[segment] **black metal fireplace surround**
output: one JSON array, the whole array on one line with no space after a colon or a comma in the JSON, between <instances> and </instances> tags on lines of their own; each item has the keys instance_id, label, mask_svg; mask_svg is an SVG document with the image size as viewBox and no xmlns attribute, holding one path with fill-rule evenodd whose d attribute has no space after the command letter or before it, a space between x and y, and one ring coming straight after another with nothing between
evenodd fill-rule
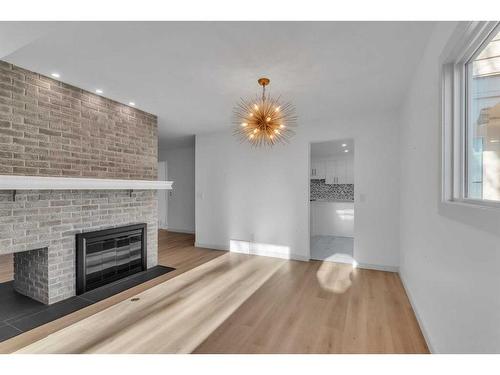
<instances>
[{"instance_id":1,"label":"black metal fireplace surround","mask_svg":"<svg viewBox=\"0 0 500 375\"><path fill-rule=\"evenodd\" d=\"M79 295L117 280L147 269L147 223L131 225L79 234L76 235L76 293Z\"/></svg>"}]
</instances>

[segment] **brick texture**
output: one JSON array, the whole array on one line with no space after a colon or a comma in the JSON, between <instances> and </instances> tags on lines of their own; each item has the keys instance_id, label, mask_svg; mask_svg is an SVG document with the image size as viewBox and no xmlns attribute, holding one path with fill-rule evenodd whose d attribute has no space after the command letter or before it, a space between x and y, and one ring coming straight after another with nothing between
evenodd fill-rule
<instances>
[{"instance_id":1,"label":"brick texture","mask_svg":"<svg viewBox=\"0 0 500 375\"><path fill-rule=\"evenodd\" d=\"M136 179L157 180L157 120L155 116L1 61L0 62L0 174L73 177ZM18 191L14 201L10 191L0 191L0 254L15 253L15 271L19 269L19 275L14 277L16 288L21 292L48 304L58 302L75 294L75 233L144 222L148 223L148 268L157 264L157 194L153 191L134 191L131 197L128 191Z\"/></svg>"},{"instance_id":2,"label":"brick texture","mask_svg":"<svg viewBox=\"0 0 500 375\"><path fill-rule=\"evenodd\" d=\"M45 304L49 304L49 284L48 261L48 248L45 248L16 253L14 255L14 272L16 276L14 282L14 288L20 293L29 296L34 299Z\"/></svg>"},{"instance_id":3,"label":"brick texture","mask_svg":"<svg viewBox=\"0 0 500 375\"><path fill-rule=\"evenodd\" d=\"M157 120L155 116L27 70L0 61L0 174L85 177L134 179L153 180L157 178Z\"/></svg>"}]
</instances>

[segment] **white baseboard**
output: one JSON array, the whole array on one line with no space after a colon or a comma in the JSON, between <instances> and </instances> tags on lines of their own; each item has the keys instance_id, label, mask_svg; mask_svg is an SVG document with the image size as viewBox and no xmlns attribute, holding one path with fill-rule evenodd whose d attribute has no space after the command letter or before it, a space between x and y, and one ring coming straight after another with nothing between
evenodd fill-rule
<instances>
[{"instance_id":1,"label":"white baseboard","mask_svg":"<svg viewBox=\"0 0 500 375\"><path fill-rule=\"evenodd\" d=\"M296 254L291 254L289 259L299 261L309 262L310 261L309 257L304 256Z\"/></svg>"},{"instance_id":2,"label":"white baseboard","mask_svg":"<svg viewBox=\"0 0 500 375\"><path fill-rule=\"evenodd\" d=\"M224 251L228 251L227 247L225 246L220 245L206 244L198 242L195 242L195 247L197 247L209 249L220 250Z\"/></svg>"},{"instance_id":3,"label":"white baseboard","mask_svg":"<svg viewBox=\"0 0 500 375\"><path fill-rule=\"evenodd\" d=\"M244 252L232 251L235 252L251 255L263 256L277 258L289 260L304 261L308 262L310 258L297 254L285 254L277 252L264 251L254 252Z\"/></svg>"},{"instance_id":4,"label":"white baseboard","mask_svg":"<svg viewBox=\"0 0 500 375\"><path fill-rule=\"evenodd\" d=\"M301 255L295 254L286 254L274 252L267 252L251 253L247 252L231 251L233 252L250 255L265 256L283 259L302 261L309 261L309 258ZM195 247L199 247L218 250L229 251L228 246L220 245L206 244L195 242Z\"/></svg>"},{"instance_id":5,"label":"white baseboard","mask_svg":"<svg viewBox=\"0 0 500 375\"><path fill-rule=\"evenodd\" d=\"M370 264L364 263L357 263L357 268L365 269L382 271L389 272L393 272L398 273L399 271L399 267L395 266L381 265Z\"/></svg>"},{"instance_id":6,"label":"white baseboard","mask_svg":"<svg viewBox=\"0 0 500 375\"><path fill-rule=\"evenodd\" d=\"M190 234L195 234L195 232L194 230L184 229L179 229L167 227L168 228L161 228L167 230L171 232L183 233Z\"/></svg>"},{"instance_id":7,"label":"white baseboard","mask_svg":"<svg viewBox=\"0 0 500 375\"><path fill-rule=\"evenodd\" d=\"M402 273L399 273L400 279L402 283L404 289L409 300L417 320L418 324L426 342L428 348L431 354L436 354L438 353L435 349L431 342L429 334L424 325L412 294L407 286L405 279Z\"/></svg>"}]
</instances>

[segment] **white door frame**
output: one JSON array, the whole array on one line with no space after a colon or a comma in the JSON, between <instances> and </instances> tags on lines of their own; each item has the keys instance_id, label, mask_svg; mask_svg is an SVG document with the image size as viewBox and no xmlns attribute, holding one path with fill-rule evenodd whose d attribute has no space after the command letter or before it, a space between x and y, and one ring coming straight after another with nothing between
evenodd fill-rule
<instances>
[{"instance_id":1,"label":"white door frame","mask_svg":"<svg viewBox=\"0 0 500 375\"><path fill-rule=\"evenodd\" d=\"M309 142L308 162L307 177L307 187L308 221L308 228L309 240L307 243L307 245L309 260L311 260L311 248L310 244L311 234L311 212L310 189L311 184L310 181L311 164L312 158L311 159L312 144L318 143L329 142L333 142L341 140L353 139L352 140L354 144L353 167L353 178L354 190L356 185L356 172L355 174L356 166L356 137L343 137L327 140L315 140ZM356 249L356 235L355 237L356 229L356 217L354 218L353 243L353 258L356 259L355 255ZM354 195L357 193L354 191Z\"/></svg>"}]
</instances>

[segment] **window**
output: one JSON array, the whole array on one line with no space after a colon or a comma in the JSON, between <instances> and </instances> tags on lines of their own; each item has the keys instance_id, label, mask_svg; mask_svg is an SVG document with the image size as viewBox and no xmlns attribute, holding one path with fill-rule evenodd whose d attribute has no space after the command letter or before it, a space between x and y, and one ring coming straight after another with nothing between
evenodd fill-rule
<instances>
[{"instance_id":1,"label":"window","mask_svg":"<svg viewBox=\"0 0 500 375\"><path fill-rule=\"evenodd\" d=\"M500 207L500 25L494 22L473 22L457 30L455 41L449 49L450 53L443 63L443 200Z\"/></svg>"},{"instance_id":2,"label":"window","mask_svg":"<svg viewBox=\"0 0 500 375\"><path fill-rule=\"evenodd\" d=\"M485 42L466 65L467 83L467 110L466 156L467 168L466 197L481 200L500 201L500 30L495 29L492 38Z\"/></svg>"}]
</instances>

